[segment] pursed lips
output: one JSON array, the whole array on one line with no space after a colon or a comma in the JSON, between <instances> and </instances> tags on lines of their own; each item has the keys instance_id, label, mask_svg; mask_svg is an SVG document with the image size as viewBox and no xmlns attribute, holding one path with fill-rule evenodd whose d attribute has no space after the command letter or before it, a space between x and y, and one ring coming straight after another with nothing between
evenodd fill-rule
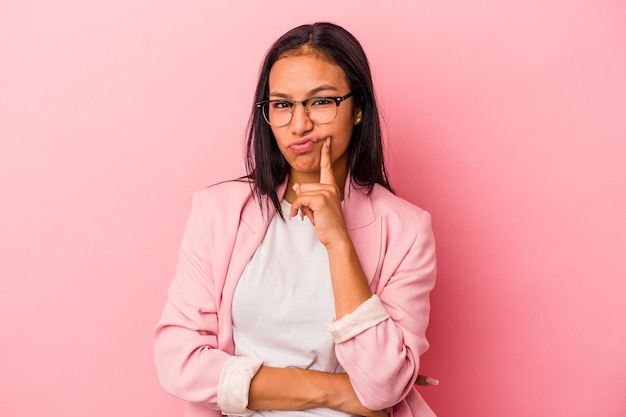
<instances>
[{"instance_id":1,"label":"pursed lips","mask_svg":"<svg viewBox=\"0 0 626 417\"><path fill-rule=\"evenodd\" d=\"M310 150L318 141L319 143L319 138L313 136L309 136L294 142L288 145L288 148L293 151L298 153L302 152L306 152Z\"/></svg>"}]
</instances>

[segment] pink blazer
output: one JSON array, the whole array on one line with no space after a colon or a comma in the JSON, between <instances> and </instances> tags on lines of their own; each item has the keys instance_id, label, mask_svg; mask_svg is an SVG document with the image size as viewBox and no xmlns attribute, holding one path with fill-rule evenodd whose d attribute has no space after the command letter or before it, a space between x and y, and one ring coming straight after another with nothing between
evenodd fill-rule
<instances>
[{"instance_id":1,"label":"pink blazer","mask_svg":"<svg viewBox=\"0 0 626 417\"><path fill-rule=\"evenodd\" d=\"M231 306L236 284L246 265L260 243L275 210L263 213L250 191L250 185L243 181L230 181L202 189L194 194L191 211L183 237L175 276L168 290L168 298L155 333L155 361L160 382L167 392L189 402L186 417L221 417L217 401L217 389L223 364L233 353ZM393 414L397 417L434 417L433 413L414 387L420 356L429 347L425 335L430 309L429 294L434 285L436 273L435 245L429 213L376 185L370 195L352 186L348 177L344 200L344 215L346 224L372 292L378 295L390 318L335 346L337 358L350 377L357 395L365 407L380 410L395 404ZM277 190L280 198L284 193L286 183Z\"/></svg>"}]
</instances>

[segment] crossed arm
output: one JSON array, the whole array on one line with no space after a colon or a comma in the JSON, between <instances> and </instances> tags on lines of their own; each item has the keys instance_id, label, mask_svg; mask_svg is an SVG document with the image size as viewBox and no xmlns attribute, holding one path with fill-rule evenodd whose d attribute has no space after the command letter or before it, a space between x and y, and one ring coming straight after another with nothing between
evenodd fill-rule
<instances>
[{"instance_id":1,"label":"crossed arm","mask_svg":"<svg viewBox=\"0 0 626 417\"><path fill-rule=\"evenodd\" d=\"M254 410L298 410L321 407L327 408L353 415L358 415L368 417L387 417L387 410L369 410L362 405L356 395L347 374L333 374L307 370L274 368L262 366L254 377L250 386L248 408ZM419 375L416 381L417 385L426 386L437 385L439 381L423 375Z\"/></svg>"}]
</instances>

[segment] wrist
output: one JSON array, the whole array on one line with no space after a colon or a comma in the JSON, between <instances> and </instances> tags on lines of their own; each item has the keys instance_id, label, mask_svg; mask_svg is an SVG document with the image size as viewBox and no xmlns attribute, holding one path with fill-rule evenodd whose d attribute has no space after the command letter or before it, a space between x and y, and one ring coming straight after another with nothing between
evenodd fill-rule
<instances>
[{"instance_id":1,"label":"wrist","mask_svg":"<svg viewBox=\"0 0 626 417\"><path fill-rule=\"evenodd\" d=\"M305 379L309 382L308 392L310 395L308 399L309 403L307 408L326 408L337 409L341 404L347 390L353 390L347 374L336 374L324 372L304 370L307 374Z\"/></svg>"},{"instance_id":2,"label":"wrist","mask_svg":"<svg viewBox=\"0 0 626 417\"><path fill-rule=\"evenodd\" d=\"M309 394L307 408L312 408L329 407L329 404L332 399L332 382L334 374L323 372L307 370L301 370L305 373L304 378L308 383L307 391Z\"/></svg>"},{"instance_id":3,"label":"wrist","mask_svg":"<svg viewBox=\"0 0 626 417\"><path fill-rule=\"evenodd\" d=\"M334 239L325 245L330 257L334 254L340 256L344 256L349 255L354 252L354 248L351 240L349 236L347 235Z\"/></svg>"}]
</instances>

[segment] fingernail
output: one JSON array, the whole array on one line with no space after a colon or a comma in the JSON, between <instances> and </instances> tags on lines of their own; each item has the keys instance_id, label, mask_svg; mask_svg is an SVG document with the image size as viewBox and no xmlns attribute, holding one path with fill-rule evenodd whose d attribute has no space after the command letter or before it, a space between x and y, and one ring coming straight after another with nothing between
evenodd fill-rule
<instances>
[{"instance_id":1,"label":"fingernail","mask_svg":"<svg viewBox=\"0 0 626 417\"><path fill-rule=\"evenodd\" d=\"M433 385L439 385L439 380L429 377L427 377L426 380L428 384Z\"/></svg>"},{"instance_id":2,"label":"fingernail","mask_svg":"<svg viewBox=\"0 0 626 417\"><path fill-rule=\"evenodd\" d=\"M327 137L325 141L326 145L330 145L331 139L330 135L329 137Z\"/></svg>"},{"instance_id":3,"label":"fingernail","mask_svg":"<svg viewBox=\"0 0 626 417\"><path fill-rule=\"evenodd\" d=\"M294 183L292 187L293 190L297 192L299 188L299 184L298 183Z\"/></svg>"}]
</instances>

